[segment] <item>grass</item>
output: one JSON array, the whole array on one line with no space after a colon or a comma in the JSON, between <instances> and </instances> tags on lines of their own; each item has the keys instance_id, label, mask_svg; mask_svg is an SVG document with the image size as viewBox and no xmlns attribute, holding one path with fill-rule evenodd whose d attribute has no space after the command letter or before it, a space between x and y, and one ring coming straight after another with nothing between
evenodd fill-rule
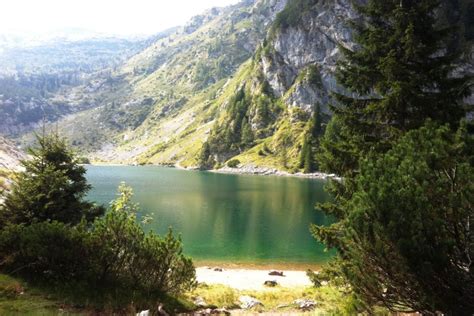
<instances>
[{"instance_id":1,"label":"grass","mask_svg":"<svg viewBox=\"0 0 474 316\"><path fill-rule=\"evenodd\" d=\"M43 315L47 316L52 315L81 315L81 313L75 311L71 308L70 310L64 306L61 302L45 295L41 291L34 287L29 286L24 282L6 275L0 273L0 315Z\"/></svg>"},{"instance_id":2,"label":"grass","mask_svg":"<svg viewBox=\"0 0 474 316\"><path fill-rule=\"evenodd\" d=\"M203 298L210 308L239 309L239 297L243 295L251 296L262 302L263 306L254 308L251 312L267 312L288 313L298 311L297 306L293 302L297 299L309 299L317 302L317 308L306 314L315 315L351 315L358 314L355 310L355 302L352 296L345 293L335 286L324 286L319 288L311 287L301 287L287 288L279 286L262 290L238 290L222 285L214 285L200 284L196 289L179 298L165 298L161 301L168 312L176 313L182 311L190 311L196 308L191 302L198 297ZM118 302L104 295L98 295L94 297L94 293L82 291L80 286L76 287L70 286L63 289L32 285L24 281L4 274L0 274L0 315L4 316L17 315L42 315L46 316L65 315L133 315L138 311L146 309L156 310L159 303L155 301L151 304L137 301L123 306L119 309L115 306ZM388 311L378 308L373 315L391 315Z\"/></svg>"},{"instance_id":3,"label":"grass","mask_svg":"<svg viewBox=\"0 0 474 316\"><path fill-rule=\"evenodd\" d=\"M195 306L184 298L176 298L165 296L158 300L154 294L148 297L138 295L134 297L133 302L129 302L130 293L124 293L113 289L109 291L99 292L88 289L80 284L76 285L70 284L59 286L43 285L37 284L33 285L19 279L4 274L0 274L0 315L4 316L15 315L43 315L47 316L60 315L133 315L142 310L146 310L157 311L159 303L163 303L165 310L174 313L192 310Z\"/></svg>"},{"instance_id":4,"label":"grass","mask_svg":"<svg viewBox=\"0 0 474 316\"><path fill-rule=\"evenodd\" d=\"M332 286L327 286L318 288L312 287L300 287L290 288L280 287L270 288L261 291L251 290L237 290L221 285L212 285L200 284L197 289L187 294L188 299L192 300L200 296L209 306L214 307L230 309L239 308L239 304L238 300L240 296L247 295L255 298L262 302L263 306L255 308L254 312L271 312L286 313L299 310L293 302L297 299L309 299L317 302L317 308L311 312L311 315L346 315L357 314L354 309L354 304L352 296L345 294L337 288ZM387 315L386 311L382 311L376 315Z\"/></svg>"}]
</instances>

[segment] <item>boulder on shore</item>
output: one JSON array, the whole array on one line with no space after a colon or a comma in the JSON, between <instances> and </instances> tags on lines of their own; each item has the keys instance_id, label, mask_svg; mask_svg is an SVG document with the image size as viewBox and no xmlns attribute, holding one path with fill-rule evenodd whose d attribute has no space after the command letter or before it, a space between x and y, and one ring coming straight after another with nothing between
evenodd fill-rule
<instances>
[{"instance_id":1,"label":"boulder on shore","mask_svg":"<svg viewBox=\"0 0 474 316\"><path fill-rule=\"evenodd\" d=\"M273 287L277 286L278 285L277 281L272 280L268 280L264 282L264 286Z\"/></svg>"},{"instance_id":2,"label":"boulder on shore","mask_svg":"<svg viewBox=\"0 0 474 316\"><path fill-rule=\"evenodd\" d=\"M270 271L268 275L273 276L282 276L282 277L284 276L284 272L283 271L279 271L273 270L274 271Z\"/></svg>"},{"instance_id":3,"label":"boulder on shore","mask_svg":"<svg viewBox=\"0 0 474 316\"><path fill-rule=\"evenodd\" d=\"M199 307L204 307L208 306L208 305L202 297L196 297L194 301L194 304Z\"/></svg>"},{"instance_id":4,"label":"boulder on shore","mask_svg":"<svg viewBox=\"0 0 474 316\"><path fill-rule=\"evenodd\" d=\"M298 299L293 302L293 303L298 306L299 309L304 310L310 310L316 307L317 303L317 302L314 301L309 299Z\"/></svg>"},{"instance_id":5,"label":"boulder on shore","mask_svg":"<svg viewBox=\"0 0 474 316\"><path fill-rule=\"evenodd\" d=\"M253 308L257 306L263 306L263 304L258 300L252 297L246 295L238 297L241 304L240 307L243 309L249 309Z\"/></svg>"}]
</instances>

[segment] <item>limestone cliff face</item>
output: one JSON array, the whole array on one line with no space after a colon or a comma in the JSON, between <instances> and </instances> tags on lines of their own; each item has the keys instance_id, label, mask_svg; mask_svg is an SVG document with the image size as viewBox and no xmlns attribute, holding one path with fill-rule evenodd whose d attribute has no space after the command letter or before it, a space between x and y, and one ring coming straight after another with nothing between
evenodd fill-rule
<instances>
[{"instance_id":1,"label":"limestone cliff face","mask_svg":"<svg viewBox=\"0 0 474 316\"><path fill-rule=\"evenodd\" d=\"M269 39L266 50L268 54L262 54L260 63L265 77L272 89L276 97L283 97L287 107L298 107L306 111L311 111L315 103L320 103L327 112L327 105L331 100L330 91L342 92L341 88L337 85L334 76L336 62L340 58L339 45L353 49L355 44L352 39L352 33L347 21L358 19L351 0L316 0L310 9L303 13L299 22L295 25L275 30L273 35ZM474 65L472 61L474 57L474 48L472 39L466 33L466 38L471 49L470 56L466 56L467 62L461 66L457 72L470 75L474 75ZM454 19L459 19L462 4L454 4L447 0L443 4L447 7L444 13ZM305 80L305 72L310 67L314 67L316 74L312 74L314 80ZM467 103L474 104L474 95L467 99ZM356 0L361 4L365 0ZM469 29L468 20L465 29Z\"/></svg>"},{"instance_id":2,"label":"limestone cliff face","mask_svg":"<svg viewBox=\"0 0 474 316\"><path fill-rule=\"evenodd\" d=\"M302 14L300 22L295 25L275 30L268 43L267 54L262 54L261 63L263 72L276 97L284 97L287 106L299 107L310 112L316 102L326 106L330 99L330 91L338 90L334 76L335 65L340 56L338 46L353 47L351 32L346 22L357 17L349 0L337 0L335 1L317 1L310 10ZM311 66L312 70L310 79L305 73Z\"/></svg>"}]
</instances>

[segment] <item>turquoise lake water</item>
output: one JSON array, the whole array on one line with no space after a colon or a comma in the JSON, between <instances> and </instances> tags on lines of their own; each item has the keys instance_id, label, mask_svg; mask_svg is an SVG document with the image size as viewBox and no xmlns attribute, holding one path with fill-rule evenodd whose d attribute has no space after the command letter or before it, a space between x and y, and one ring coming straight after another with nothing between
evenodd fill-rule
<instances>
[{"instance_id":1,"label":"turquoise lake water","mask_svg":"<svg viewBox=\"0 0 474 316\"><path fill-rule=\"evenodd\" d=\"M87 177L93 188L87 198L105 205L115 198L118 185L123 181L133 187L135 193L134 200L139 203L143 213L153 213L153 222L145 227L162 234L171 226L175 233L181 233L184 245L185 253L199 261L224 262L240 264L255 263L319 264L327 261L330 255L324 251L324 247L313 238L309 230L310 223L326 224L330 221L325 215L314 208L316 203L326 201L329 196L323 191L324 181L289 177L229 175L195 171L188 171L152 166L87 166Z\"/></svg>"}]
</instances>

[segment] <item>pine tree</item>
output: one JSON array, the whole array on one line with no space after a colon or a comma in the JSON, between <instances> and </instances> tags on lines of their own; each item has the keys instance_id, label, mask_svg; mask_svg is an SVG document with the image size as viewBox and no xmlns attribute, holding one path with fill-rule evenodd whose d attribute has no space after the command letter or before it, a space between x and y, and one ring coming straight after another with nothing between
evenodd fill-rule
<instances>
[{"instance_id":1,"label":"pine tree","mask_svg":"<svg viewBox=\"0 0 474 316\"><path fill-rule=\"evenodd\" d=\"M331 228L338 235L328 234L328 245L337 247L341 272L357 295L369 305L380 304L397 311L418 311L425 315L433 315L437 312L448 315L473 315L474 308L474 272L472 259L474 255L474 241L471 229L474 224L474 166L472 162L472 136L468 135L464 127L454 134L447 125L440 127L431 122L425 126L407 133L385 154L371 154L361 161L359 174L354 180L355 184L351 199L344 202L343 209L349 214ZM316 234L321 236L321 227L313 227Z\"/></svg>"},{"instance_id":2,"label":"pine tree","mask_svg":"<svg viewBox=\"0 0 474 316\"><path fill-rule=\"evenodd\" d=\"M429 284L435 284L436 274L431 278L424 273L425 283L421 286L415 270L406 256L397 254L399 247L411 247L397 244L396 238L384 239L380 237L395 227L401 231L410 214L386 218L386 213L396 207L396 203L381 206L371 217L365 216L371 200L367 199L367 205L356 205L362 197L376 197L380 194L396 195L403 187L403 178L386 192L382 191L385 184L371 187L371 191L363 191L360 184L367 176L359 164L370 156L372 160L362 163L364 167L370 166L393 148L406 134L423 126L428 119L436 123L447 124L452 132L458 129L460 120L467 114L462 100L469 94L468 78L451 76L460 52L453 50L449 43L450 37L457 37L453 25L440 25L438 17L443 13L437 1L425 0L389 0L385 1L369 0L366 4L357 7L363 22L353 22L358 44L354 51L341 47L344 57L337 69L337 79L351 94L337 95L337 105L332 107L334 116L321 143L321 151L318 155L323 171L340 175L345 180L330 182L329 190L334 197L333 201L320 207L337 219L336 223L328 227L312 227L317 238L338 251L337 261L340 265L341 274L368 306L381 303L394 310L406 308L429 312L439 311L452 312L455 304L439 296L441 292L429 291ZM438 188L435 180L426 191L426 197L432 189L440 195L449 195L446 187ZM413 199L413 208L424 206L416 197L419 192L413 189L405 198ZM430 212L427 222L444 223L446 218ZM419 249L429 249L431 240L418 244ZM444 289L451 295L461 288L450 287ZM390 273L386 268L386 259L391 259ZM423 146L426 139L417 139L419 146ZM427 264L432 264L433 257L425 257ZM379 249L390 245L390 251L384 252ZM407 170L405 177L409 178L411 173ZM380 231L380 235L374 235L375 230ZM413 135L427 137L423 133ZM423 226L423 219L417 223ZM425 162L430 162L427 154ZM414 160L406 163L418 163ZM407 236L407 240L416 236Z\"/></svg>"},{"instance_id":3,"label":"pine tree","mask_svg":"<svg viewBox=\"0 0 474 316\"><path fill-rule=\"evenodd\" d=\"M25 170L19 174L11 189L11 193L6 197L4 209L1 213L0 221L4 224L8 222L18 224L22 223L29 224L29 223L55 220L63 223L78 224L84 217L88 222L103 214L105 209L84 200L85 196L91 187L85 177L86 169L78 164L76 155L68 148L65 140L55 135L37 137L39 146L35 148L29 148L30 158L21 162Z\"/></svg>"},{"instance_id":4,"label":"pine tree","mask_svg":"<svg viewBox=\"0 0 474 316\"><path fill-rule=\"evenodd\" d=\"M322 118L321 108L319 103L315 105L315 106L311 121L310 129L312 137L316 140L320 138L321 137L323 133Z\"/></svg>"},{"instance_id":5,"label":"pine tree","mask_svg":"<svg viewBox=\"0 0 474 316\"><path fill-rule=\"evenodd\" d=\"M313 151L311 146L306 147L309 148L305 151L304 155L303 172L306 173L311 173L315 171L315 164Z\"/></svg>"},{"instance_id":6,"label":"pine tree","mask_svg":"<svg viewBox=\"0 0 474 316\"><path fill-rule=\"evenodd\" d=\"M211 153L211 147L208 141L205 141L202 146L199 158L199 167L202 169L207 169L212 168L214 164L214 160Z\"/></svg>"},{"instance_id":7,"label":"pine tree","mask_svg":"<svg viewBox=\"0 0 474 316\"><path fill-rule=\"evenodd\" d=\"M241 143L244 148L252 147L254 140L253 132L247 118L245 117L242 121L241 132L242 136L241 137Z\"/></svg>"},{"instance_id":8,"label":"pine tree","mask_svg":"<svg viewBox=\"0 0 474 316\"><path fill-rule=\"evenodd\" d=\"M308 124L307 129L304 136L301 150L300 155L299 167L302 168L304 173L309 173L313 172L317 170L317 163L314 156L315 149L318 150L320 142L319 140L321 136L323 131L322 122L322 116L320 106L319 104L316 104L312 117Z\"/></svg>"},{"instance_id":9,"label":"pine tree","mask_svg":"<svg viewBox=\"0 0 474 316\"><path fill-rule=\"evenodd\" d=\"M309 137L306 135L304 135L303 141L300 153L299 166L299 168L304 168L305 160L306 155L309 150L310 145L308 139Z\"/></svg>"},{"instance_id":10,"label":"pine tree","mask_svg":"<svg viewBox=\"0 0 474 316\"><path fill-rule=\"evenodd\" d=\"M332 108L341 124L340 136L350 147L340 155L351 155L355 157L339 170L328 170L331 172L350 173L357 168L357 159L371 150L382 152L387 151L393 142L407 131L422 126L427 118L437 122L448 123L455 130L466 113L463 99L470 94L467 78L456 78L450 75L456 66L454 62L459 58L461 52L452 48L449 40L456 37L455 25L440 26L437 22L441 13L438 1L426 0L395 0L383 1L371 0L365 5L356 7L364 19L364 23L352 23L356 33L355 38L359 47L354 50L341 47L344 57L337 67L337 81L350 91L352 96L337 94L338 105Z\"/></svg>"}]
</instances>

